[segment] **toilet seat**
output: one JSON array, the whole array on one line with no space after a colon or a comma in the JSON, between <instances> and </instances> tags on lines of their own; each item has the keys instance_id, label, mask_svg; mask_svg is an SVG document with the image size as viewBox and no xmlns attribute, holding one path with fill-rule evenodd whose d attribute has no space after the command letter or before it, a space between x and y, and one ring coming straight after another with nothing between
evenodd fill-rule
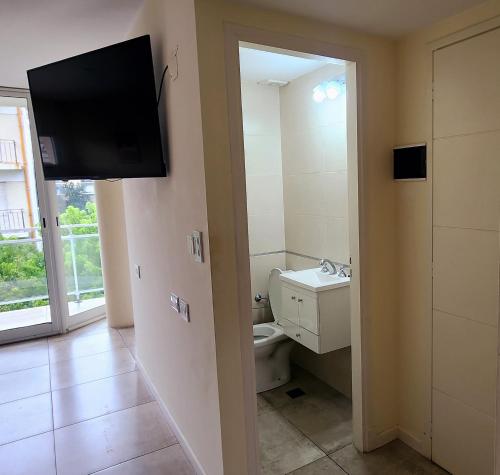
<instances>
[{"instance_id":1,"label":"toilet seat","mask_svg":"<svg viewBox=\"0 0 500 475\"><path fill-rule=\"evenodd\" d=\"M254 344L254 348L259 348L263 346L271 345L288 338L283 331L277 324L273 323L263 323L261 324L253 325Z\"/></svg>"}]
</instances>

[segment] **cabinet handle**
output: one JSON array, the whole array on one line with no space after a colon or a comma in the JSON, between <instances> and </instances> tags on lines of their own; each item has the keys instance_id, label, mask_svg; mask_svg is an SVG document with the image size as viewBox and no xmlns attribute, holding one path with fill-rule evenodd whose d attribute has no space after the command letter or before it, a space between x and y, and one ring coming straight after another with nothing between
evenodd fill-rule
<instances>
[{"instance_id":1,"label":"cabinet handle","mask_svg":"<svg viewBox=\"0 0 500 475\"><path fill-rule=\"evenodd\" d=\"M300 336L300 333L296 333L296 337L299 338L300 338L301 334Z\"/></svg>"},{"instance_id":2,"label":"cabinet handle","mask_svg":"<svg viewBox=\"0 0 500 475\"><path fill-rule=\"evenodd\" d=\"M298 302L303 302L303 299L300 299L299 297Z\"/></svg>"},{"instance_id":3,"label":"cabinet handle","mask_svg":"<svg viewBox=\"0 0 500 475\"><path fill-rule=\"evenodd\" d=\"M297 298L295 296L291 296L291 299L294 300Z\"/></svg>"}]
</instances>

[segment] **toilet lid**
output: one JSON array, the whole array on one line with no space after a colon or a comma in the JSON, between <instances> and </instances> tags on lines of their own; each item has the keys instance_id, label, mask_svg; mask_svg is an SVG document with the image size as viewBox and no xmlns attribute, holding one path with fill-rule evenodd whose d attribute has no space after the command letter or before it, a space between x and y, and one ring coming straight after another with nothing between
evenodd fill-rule
<instances>
[{"instance_id":1,"label":"toilet lid","mask_svg":"<svg viewBox=\"0 0 500 475\"><path fill-rule=\"evenodd\" d=\"M283 272L280 268L275 268L271 270L269 277L269 301L272 313L275 321L279 321L281 314L281 285L280 276Z\"/></svg>"}]
</instances>

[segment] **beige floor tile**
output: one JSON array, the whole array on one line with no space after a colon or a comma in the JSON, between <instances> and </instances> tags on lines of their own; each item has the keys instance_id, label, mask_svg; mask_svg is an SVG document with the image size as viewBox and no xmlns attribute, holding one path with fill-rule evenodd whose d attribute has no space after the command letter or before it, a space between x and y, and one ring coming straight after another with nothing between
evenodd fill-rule
<instances>
[{"instance_id":1,"label":"beige floor tile","mask_svg":"<svg viewBox=\"0 0 500 475\"><path fill-rule=\"evenodd\" d=\"M194 475L196 473L187 459L180 445L176 444L166 448L137 458L109 468L99 472L97 474L108 475Z\"/></svg>"},{"instance_id":2,"label":"beige floor tile","mask_svg":"<svg viewBox=\"0 0 500 475\"><path fill-rule=\"evenodd\" d=\"M312 463L290 473L293 475L346 475L346 473L334 462L326 456Z\"/></svg>"},{"instance_id":3,"label":"beige floor tile","mask_svg":"<svg viewBox=\"0 0 500 475\"><path fill-rule=\"evenodd\" d=\"M34 367L43 366L48 364L48 356L47 341L44 337L44 339L8 345L0 347L0 374L26 369Z\"/></svg>"},{"instance_id":4,"label":"beige floor tile","mask_svg":"<svg viewBox=\"0 0 500 475\"><path fill-rule=\"evenodd\" d=\"M258 416L258 424L260 445L262 474L282 474L290 472L310 463L325 456L325 454L319 449L275 410L271 410L263 413Z\"/></svg>"},{"instance_id":5,"label":"beige floor tile","mask_svg":"<svg viewBox=\"0 0 500 475\"><path fill-rule=\"evenodd\" d=\"M51 365L51 377L52 389L55 390L72 386L132 371L136 369L136 364L128 349L121 348L103 353L73 359L55 363Z\"/></svg>"},{"instance_id":6,"label":"beige floor tile","mask_svg":"<svg viewBox=\"0 0 500 475\"><path fill-rule=\"evenodd\" d=\"M52 395L54 415L54 426L58 428L117 411L153 401L154 399L137 370L108 378L54 391Z\"/></svg>"},{"instance_id":7,"label":"beige floor tile","mask_svg":"<svg viewBox=\"0 0 500 475\"><path fill-rule=\"evenodd\" d=\"M21 440L1 446L0 447L0 473L8 475L33 475L37 474L44 475L56 475L54 449L54 439L53 432L48 432L43 434Z\"/></svg>"},{"instance_id":8,"label":"beige floor tile","mask_svg":"<svg viewBox=\"0 0 500 475\"><path fill-rule=\"evenodd\" d=\"M48 393L0 405L0 445L18 440L52 430L52 414L51 395Z\"/></svg>"},{"instance_id":9,"label":"beige floor tile","mask_svg":"<svg viewBox=\"0 0 500 475\"><path fill-rule=\"evenodd\" d=\"M103 333L117 333L117 330L110 328L107 323L107 321L105 318L98 321L63 334L53 336L48 339L54 341L62 340L79 337L92 334Z\"/></svg>"},{"instance_id":10,"label":"beige floor tile","mask_svg":"<svg viewBox=\"0 0 500 475\"><path fill-rule=\"evenodd\" d=\"M45 393L50 392L50 379L49 366L47 365L9 373L0 375L0 404Z\"/></svg>"},{"instance_id":11,"label":"beige floor tile","mask_svg":"<svg viewBox=\"0 0 500 475\"><path fill-rule=\"evenodd\" d=\"M55 430L55 439L57 466L58 475L84 475L104 469L174 444L177 440L164 420L156 401L121 411L66 427Z\"/></svg>"},{"instance_id":12,"label":"beige floor tile","mask_svg":"<svg viewBox=\"0 0 500 475\"><path fill-rule=\"evenodd\" d=\"M100 353L125 346L124 342L118 333L102 332L104 333L86 334L78 337L55 341L49 341L49 357L51 363Z\"/></svg>"},{"instance_id":13,"label":"beige floor tile","mask_svg":"<svg viewBox=\"0 0 500 475\"><path fill-rule=\"evenodd\" d=\"M117 330L123 339L127 347L130 347L135 345L135 328L133 327L128 327L130 328L125 328Z\"/></svg>"}]
</instances>

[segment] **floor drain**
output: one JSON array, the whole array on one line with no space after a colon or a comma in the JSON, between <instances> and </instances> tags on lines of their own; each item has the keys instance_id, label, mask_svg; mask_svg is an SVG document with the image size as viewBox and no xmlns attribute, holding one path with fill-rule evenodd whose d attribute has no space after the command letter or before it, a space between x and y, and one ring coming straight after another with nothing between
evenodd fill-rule
<instances>
[{"instance_id":1,"label":"floor drain","mask_svg":"<svg viewBox=\"0 0 500 475\"><path fill-rule=\"evenodd\" d=\"M286 392L286 393L289 397L293 399L297 398L306 394L301 388L295 388Z\"/></svg>"}]
</instances>

